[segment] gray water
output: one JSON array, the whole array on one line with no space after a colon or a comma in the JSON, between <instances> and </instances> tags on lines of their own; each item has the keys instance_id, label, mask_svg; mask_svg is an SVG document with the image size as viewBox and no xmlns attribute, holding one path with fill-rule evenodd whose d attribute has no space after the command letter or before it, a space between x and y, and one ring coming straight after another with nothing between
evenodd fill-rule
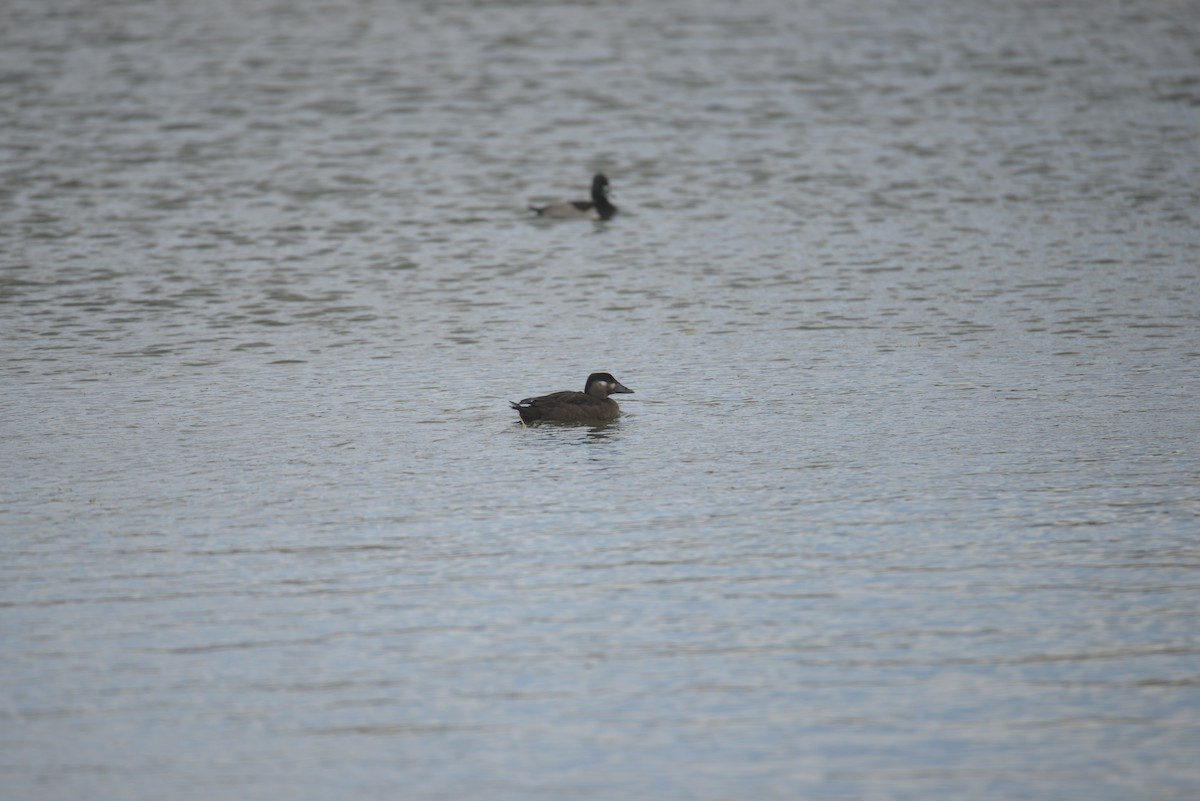
<instances>
[{"instance_id":1,"label":"gray water","mask_svg":"<svg viewBox=\"0 0 1200 801\"><path fill-rule=\"evenodd\" d=\"M1088 799L1192 799L1200 796L1200 6L1195 2L776 1L546 2L110 2L7 0L0 11L0 531L0 797L7 799ZM603 427L519 427L507 401L581 385L594 370L608 370L633 389L620 420ZM621 213L609 223L534 221L526 204L584 197L593 171L609 175Z\"/></svg>"}]
</instances>

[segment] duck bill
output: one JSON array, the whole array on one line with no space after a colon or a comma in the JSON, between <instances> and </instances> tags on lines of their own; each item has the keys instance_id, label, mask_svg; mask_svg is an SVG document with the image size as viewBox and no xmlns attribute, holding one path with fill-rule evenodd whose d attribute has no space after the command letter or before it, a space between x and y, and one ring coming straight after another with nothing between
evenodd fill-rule
<instances>
[{"instance_id":1,"label":"duck bill","mask_svg":"<svg viewBox=\"0 0 1200 801\"><path fill-rule=\"evenodd\" d=\"M612 394L633 394L634 391L626 387L622 384L620 382L616 382L616 386L611 391Z\"/></svg>"}]
</instances>

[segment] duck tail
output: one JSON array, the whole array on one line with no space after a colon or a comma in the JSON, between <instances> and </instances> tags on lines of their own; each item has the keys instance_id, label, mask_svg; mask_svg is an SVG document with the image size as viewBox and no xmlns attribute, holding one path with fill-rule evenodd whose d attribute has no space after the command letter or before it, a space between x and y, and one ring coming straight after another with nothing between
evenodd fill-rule
<instances>
[{"instance_id":1,"label":"duck tail","mask_svg":"<svg viewBox=\"0 0 1200 801\"><path fill-rule=\"evenodd\" d=\"M533 407L524 405L520 403L510 401L510 406L519 414L522 425L532 421L538 419L540 415Z\"/></svg>"}]
</instances>

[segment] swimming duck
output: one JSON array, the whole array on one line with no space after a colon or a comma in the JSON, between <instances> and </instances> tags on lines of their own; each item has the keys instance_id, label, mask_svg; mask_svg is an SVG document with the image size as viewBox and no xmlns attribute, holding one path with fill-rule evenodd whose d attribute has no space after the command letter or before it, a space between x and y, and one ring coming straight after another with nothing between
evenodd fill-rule
<instances>
[{"instance_id":1,"label":"swimming duck","mask_svg":"<svg viewBox=\"0 0 1200 801\"><path fill-rule=\"evenodd\" d=\"M597 173L593 179L591 190L591 201L576 201L554 204L541 207L529 206L530 210L536 212L538 216L550 218L577 218L607 220L617 214L617 207L610 202L607 196L609 183L605 175Z\"/></svg>"},{"instance_id":2,"label":"swimming duck","mask_svg":"<svg viewBox=\"0 0 1200 801\"><path fill-rule=\"evenodd\" d=\"M609 394L634 393L606 372L589 374L586 382L584 392L560 391L510 404L519 414L522 424L543 421L571 423L578 422L601 422L614 420L620 413L617 403L609 398Z\"/></svg>"}]
</instances>

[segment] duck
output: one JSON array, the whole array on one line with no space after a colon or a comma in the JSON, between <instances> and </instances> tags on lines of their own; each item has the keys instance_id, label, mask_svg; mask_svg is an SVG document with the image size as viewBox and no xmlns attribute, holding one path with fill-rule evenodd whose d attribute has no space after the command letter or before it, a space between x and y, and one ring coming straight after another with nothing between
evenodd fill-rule
<instances>
[{"instance_id":1,"label":"duck","mask_svg":"<svg viewBox=\"0 0 1200 801\"><path fill-rule=\"evenodd\" d=\"M563 219L572 218L581 219L608 220L617 213L617 207L610 202L607 195L609 182L605 175L598 173L593 178L591 190L591 201L577 201L558 203L540 207L529 205L529 209L541 217Z\"/></svg>"},{"instance_id":2,"label":"duck","mask_svg":"<svg viewBox=\"0 0 1200 801\"><path fill-rule=\"evenodd\" d=\"M562 423L605 422L613 420L621 414L618 404L610 398L610 394L632 394L634 390L628 389L609 372L599 372L588 375L583 392L559 391L536 397L527 398L516 403L510 402L510 406L518 412L522 424L545 421Z\"/></svg>"}]
</instances>

